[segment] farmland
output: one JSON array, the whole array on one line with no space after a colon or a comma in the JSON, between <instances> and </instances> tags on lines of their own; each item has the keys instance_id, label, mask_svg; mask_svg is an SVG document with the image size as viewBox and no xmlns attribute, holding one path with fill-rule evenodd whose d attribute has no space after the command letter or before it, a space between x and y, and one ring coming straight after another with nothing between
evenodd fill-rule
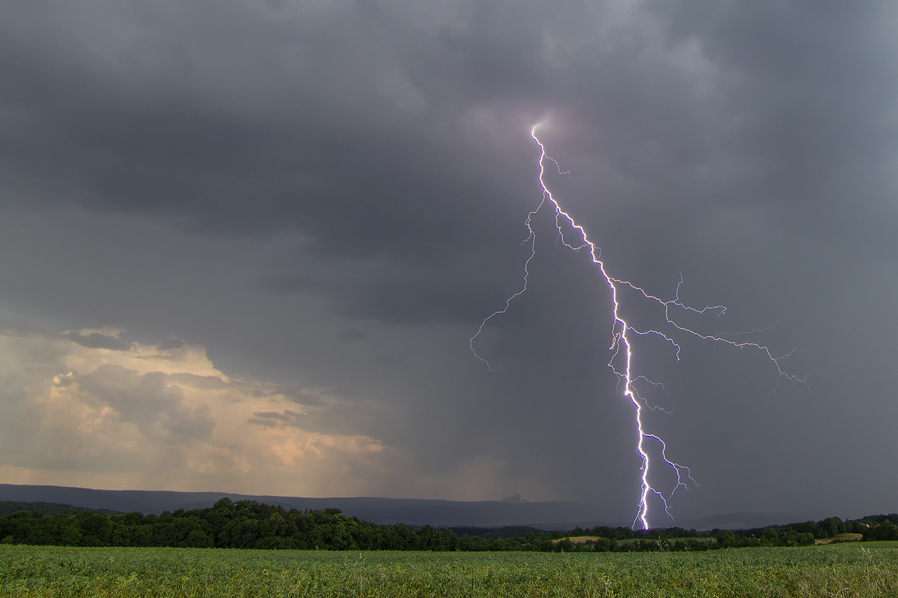
<instances>
[{"instance_id":1,"label":"farmland","mask_svg":"<svg viewBox=\"0 0 898 598\"><path fill-rule=\"evenodd\" d=\"M892 541L869 544L789 548L752 548L696 552L612 553L552 553L366 552L286 551L158 548L97 548L0 546L0 597L139 596L179 597L320 596L332 597L479 596L810 596L898 596L898 551Z\"/></svg>"}]
</instances>

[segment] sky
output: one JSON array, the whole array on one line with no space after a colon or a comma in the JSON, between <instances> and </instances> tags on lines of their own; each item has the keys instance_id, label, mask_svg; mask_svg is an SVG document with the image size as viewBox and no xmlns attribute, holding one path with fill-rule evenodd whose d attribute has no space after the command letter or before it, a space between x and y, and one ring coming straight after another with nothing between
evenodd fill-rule
<instances>
[{"instance_id":1,"label":"sky","mask_svg":"<svg viewBox=\"0 0 898 598\"><path fill-rule=\"evenodd\" d=\"M0 5L0 480L7 483L308 496L371 496L479 500L594 502L599 520L625 524L637 514L641 474L633 407L610 368L614 331L610 289L586 251L570 252L575 230L558 239L551 209L530 217L536 241L525 292L489 321L473 343L485 366L468 346L483 321L522 288L531 245L525 223L542 199L533 126L553 160L544 182L599 249L608 273L668 302L728 308L698 315L673 307L672 318L700 334L768 346L771 353L682 334L667 325L659 305L623 289L620 312L635 329L666 331L680 351L657 335L631 336L645 431L665 439L667 458L690 468L693 479L670 499L670 514L678 520L741 512L851 517L898 510L896 365L898 280L898 6L887 2L644 0L575 1L229 0L16 0ZM677 486L672 470L655 466L651 482L667 496ZM653 497L651 524L669 524Z\"/></svg>"}]
</instances>

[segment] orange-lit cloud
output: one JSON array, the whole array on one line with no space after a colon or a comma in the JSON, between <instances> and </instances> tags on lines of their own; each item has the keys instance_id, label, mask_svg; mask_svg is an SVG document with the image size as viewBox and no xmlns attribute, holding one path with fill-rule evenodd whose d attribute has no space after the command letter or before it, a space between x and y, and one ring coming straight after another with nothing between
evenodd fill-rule
<instances>
[{"instance_id":1,"label":"orange-lit cloud","mask_svg":"<svg viewBox=\"0 0 898 598\"><path fill-rule=\"evenodd\" d=\"M367 477L353 474L359 469L374 473L383 466L378 459L384 448L377 439L363 436L325 434L303 429L294 420L302 417L302 407L274 385L255 380L230 378L214 367L202 346L187 344L173 348L133 343L122 349L109 348L121 333L111 330L92 330L60 335L0 333L0 392L3 396L0 469L6 482L78 485L111 488L141 488L183 490L219 489L233 492L306 495L361 493Z\"/></svg>"}]
</instances>

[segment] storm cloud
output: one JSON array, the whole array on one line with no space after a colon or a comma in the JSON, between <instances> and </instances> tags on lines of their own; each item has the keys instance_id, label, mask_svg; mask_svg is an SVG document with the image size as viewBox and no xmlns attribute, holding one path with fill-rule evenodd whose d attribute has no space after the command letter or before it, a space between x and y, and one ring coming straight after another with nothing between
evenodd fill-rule
<instances>
[{"instance_id":1,"label":"storm cloud","mask_svg":"<svg viewBox=\"0 0 898 598\"><path fill-rule=\"evenodd\" d=\"M469 499L571 500L603 504L602 519L630 522L638 499L639 463L632 410L610 369L611 296L585 252L573 253L557 241L551 213L542 210L532 218L537 241L526 292L484 327L476 351L501 368L491 373L467 347L482 321L522 287L529 247L524 221L541 200L532 125L563 172L546 177L554 193L599 246L610 273L664 299L728 307L725 316L677 314L700 332L763 342L805 385L784 379L763 352L681 338L679 362L671 345L645 338L634 364L659 386L644 383L647 427L668 440L668 457L689 466L700 485L677 493L672 514L688 518L731 512L792 512L810 518L894 510L896 391L892 377L896 352L898 93L896 9L880 2L504 2L231 2L62 2L39 0L0 7L0 312L4 356L21 367L1 388L4 412L28 419L33 431L59 429L48 401L85 413L108 408L96 446L75 428L53 439L3 451L8 481L317 495L350 494ZM209 476L185 474L170 485L154 473L173 451L209 465ZM624 308L633 325L658 326L660 314L636 296ZM152 453L112 450L135 428ZM137 367L135 347L152 347L151 369ZM229 400L241 403L240 419L221 419ZM81 368L72 355L92 356ZM252 440L227 444L227 434Z\"/></svg>"}]
</instances>

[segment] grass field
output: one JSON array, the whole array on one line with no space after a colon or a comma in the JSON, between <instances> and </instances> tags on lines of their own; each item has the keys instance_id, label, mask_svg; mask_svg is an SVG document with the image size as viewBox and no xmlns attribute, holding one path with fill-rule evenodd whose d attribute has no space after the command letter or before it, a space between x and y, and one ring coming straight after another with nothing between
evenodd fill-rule
<instances>
[{"instance_id":1,"label":"grass field","mask_svg":"<svg viewBox=\"0 0 898 598\"><path fill-rule=\"evenodd\" d=\"M687 553L587 553L583 554L525 553L319 552L149 548L83 548L0 546L0 597L84 596L99 597L149 596L158 597L241 597L272 596L381 597L580 596L713 596L717 597L794 596L898 596L898 551L894 542L868 546L846 545L794 548L756 548Z\"/></svg>"}]
</instances>

